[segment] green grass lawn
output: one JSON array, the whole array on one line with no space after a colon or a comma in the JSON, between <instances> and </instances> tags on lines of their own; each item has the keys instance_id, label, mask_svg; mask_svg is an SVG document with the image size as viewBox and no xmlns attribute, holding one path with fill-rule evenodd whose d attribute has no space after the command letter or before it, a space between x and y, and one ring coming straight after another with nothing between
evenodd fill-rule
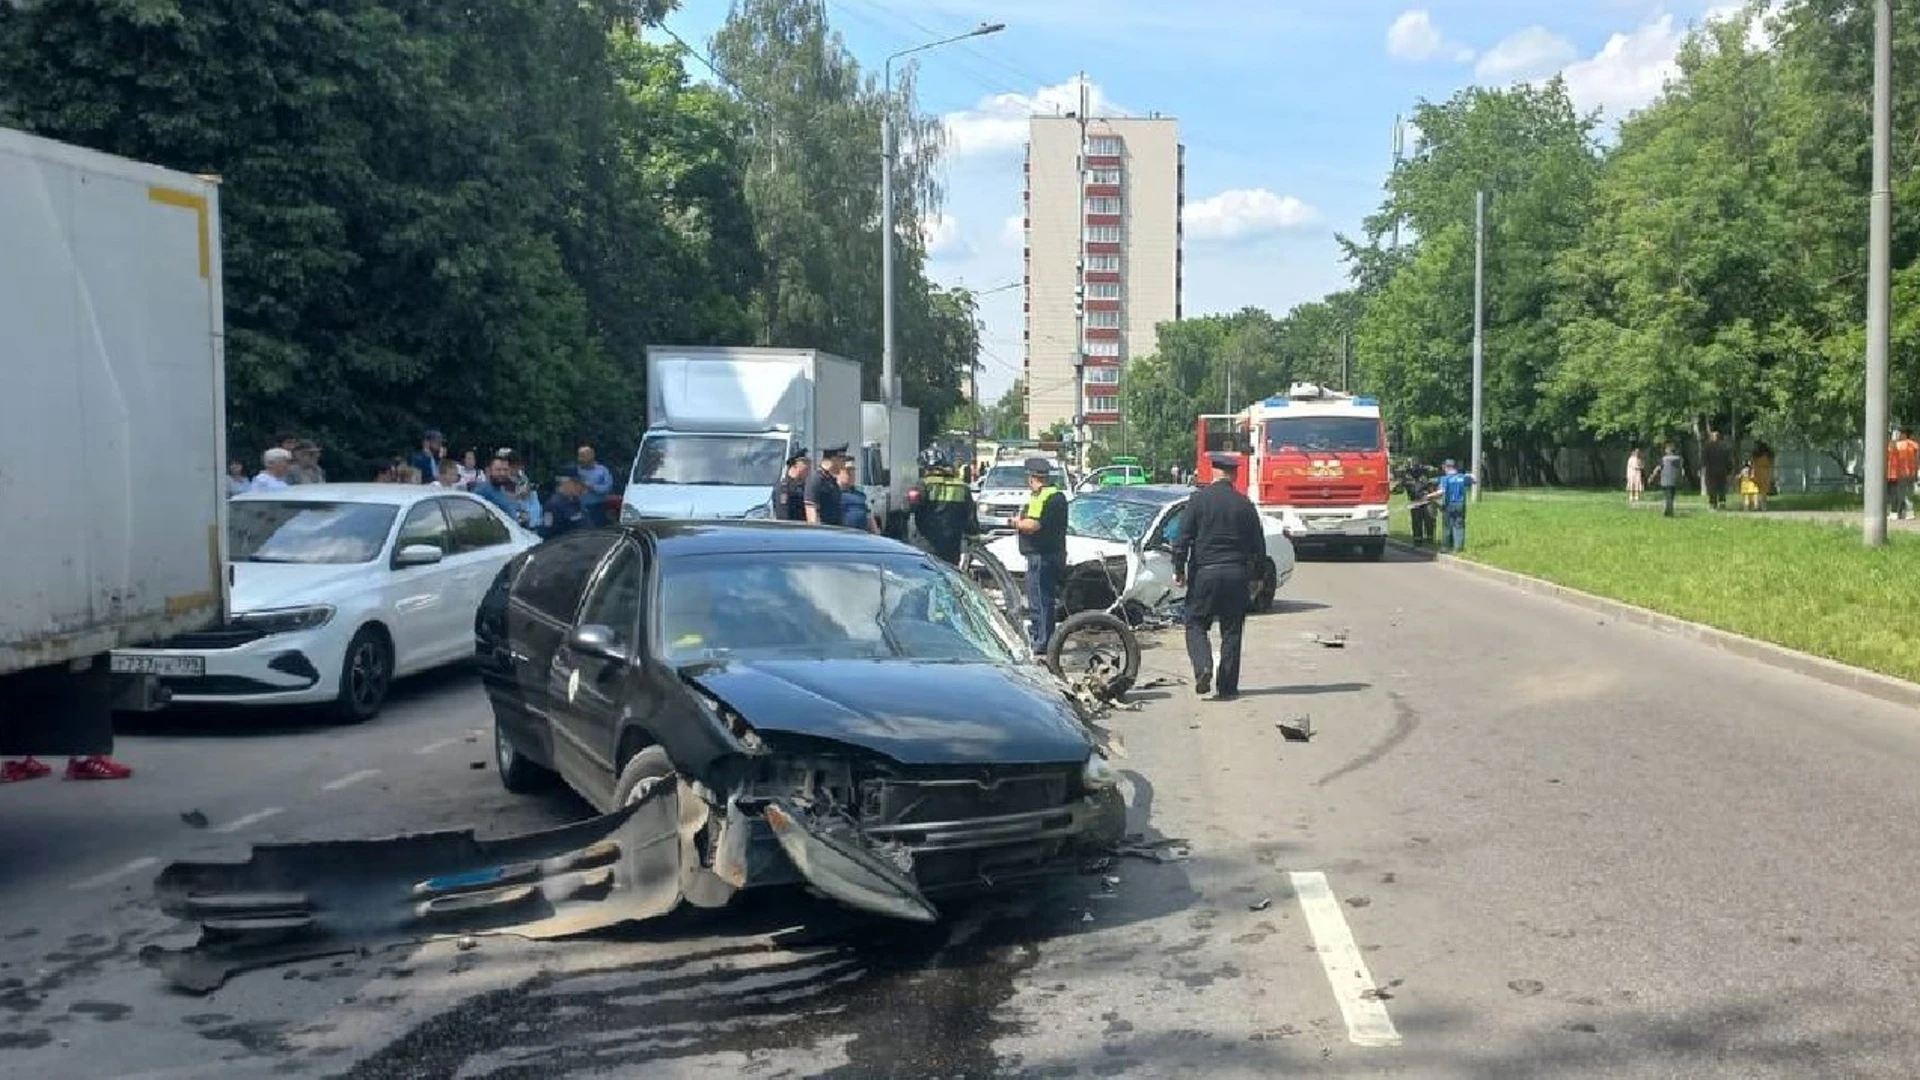
<instances>
[{"instance_id":1,"label":"green grass lawn","mask_svg":"<svg viewBox=\"0 0 1920 1080\"><path fill-rule=\"evenodd\" d=\"M1742 520L1738 512L1709 513L1700 497L1682 498L1678 518L1664 519L1651 495L1644 509L1629 509L1621 493L1549 492L1488 493L1469 513L1467 558L1908 680L1920 681L1920 536L1894 531L1886 548L1871 551L1862 545L1859 527L1811 522ZM1405 508L1396 504L1391 531L1402 540L1411 536ZM1775 500L1781 509L1831 509L1831 503L1806 506Z\"/></svg>"}]
</instances>

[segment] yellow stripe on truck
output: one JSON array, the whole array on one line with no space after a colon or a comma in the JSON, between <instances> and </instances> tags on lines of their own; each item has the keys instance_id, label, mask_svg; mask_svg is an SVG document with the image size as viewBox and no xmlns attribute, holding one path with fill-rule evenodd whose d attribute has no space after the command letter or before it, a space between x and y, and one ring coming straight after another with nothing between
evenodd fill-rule
<instances>
[{"instance_id":1,"label":"yellow stripe on truck","mask_svg":"<svg viewBox=\"0 0 1920 1080\"><path fill-rule=\"evenodd\" d=\"M149 186L149 202L195 211L197 216L198 234L199 276L204 279L209 278L211 271L211 242L209 212L209 204L206 197L198 194L159 186Z\"/></svg>"}]
</instances>

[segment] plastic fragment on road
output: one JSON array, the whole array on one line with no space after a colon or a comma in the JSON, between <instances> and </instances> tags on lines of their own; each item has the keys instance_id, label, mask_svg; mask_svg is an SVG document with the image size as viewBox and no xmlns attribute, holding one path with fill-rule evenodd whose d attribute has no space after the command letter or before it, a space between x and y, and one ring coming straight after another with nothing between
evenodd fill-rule
<instances>
[{"instance_id":1,"label":"plastic fragment on road","mask_svg":"<svg viewBox=\"0 0 1920 1080\"><path fill-rule=\"evenodd\" d=\"M1344 648L1347 644L1351 628L1343 628L1336 633L1321 633L1313 635L1311 640L1320 645L1327 648Z\"/></svg>"},{"instance_id":2,"label":"plastic fragment on road","mask_svg":"<svg viewBox=\"0 0 1920 1080\"><path fill-rule=\"evenodd\" d=\"M1249 910L1255 912L1265 911L1272 906L1272 899L1269 897L1262 897L1249 904Z\"/></svg>"},{"instance_id":3,"label":"plastic fragment on road","mask_svg":"<svg viewBox=\"0 0 1920 1080\"><path fill-rule=\"evenodd\" d=\"M1275 726L1281 733L1286 741L1297 742L1306 742L1311 740L1313 733L1311 715L1302 715L1283 721L1276 722Z\"/></svg>"},{"instance_id":4,"label":"plastic fragment on road","mask_svg":"<svg viewBox=\"0 0 1920 1080\"><path fill-rule=\"evenodd\" d=\"M1189 841L1182 838L1163 838L1147 840L1139 834L1131 834L1113 849L1114 856L1135 858L1160 863L1182 861L1190 857Z\"/></svg>"}]
</instances>

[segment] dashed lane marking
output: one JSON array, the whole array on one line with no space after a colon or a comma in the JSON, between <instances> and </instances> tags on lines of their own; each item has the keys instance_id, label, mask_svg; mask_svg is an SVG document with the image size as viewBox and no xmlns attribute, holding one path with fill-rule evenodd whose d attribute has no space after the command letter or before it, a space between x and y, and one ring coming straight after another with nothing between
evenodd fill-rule
<instances>
[{"instance_id":1,"label":"dashed lane marking","mask_svg":"<svg viewBox=\"0 0 1920 1080\"><path fill-rule=\"evenodd\" d=\"M1293 872L1288 875L1348 1030L1351 1043L1363 1046L1398 1046L1402 1040L1386 1009L1337 900L1323 872Z\"/></svg>"},{"instance_id":2,"label":"dashed lane marking","mask_svg":"<svg viewBox=\"0 0 1920 1080\"><path fill-rule=\"evenodd\" d=\"M77 890L85 890L97 888L129 874L137 872L158 863L158 857L144 856L130 861L116 868L74 883L71 888Z\"/></svg>"},{"instance_id":3,"label":"dashed lane marking","mask_svg":"<svg viewBox=\"0 0 1920 1080\"><path fill-rule=\"evenodd\" d=\"M213 831L217 833L230 834L253 825L284 812L284 808L271 807L248 814L217 827Z\"/></svg>"},{"instance_id":4,"label":"dashed lane marking","mask_svg":"<svg viewBox=\"0 0 1920 1080\"><path fill-rule=\"evenodd\" d=\"M340 790L365 780L370 779L381 774L381 770L368 768L338 778L323 785L321 790L330 792Z\"/></svg>"}]
</instances>

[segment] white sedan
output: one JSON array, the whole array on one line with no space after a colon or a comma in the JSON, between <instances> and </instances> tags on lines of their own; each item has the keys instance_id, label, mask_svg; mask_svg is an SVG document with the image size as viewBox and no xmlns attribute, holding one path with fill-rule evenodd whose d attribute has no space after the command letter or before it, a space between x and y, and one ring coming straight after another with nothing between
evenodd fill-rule
<instances>
[{"instance_id":1,"label":"white sedan","mask_svg":"<svg viewBox=\"0 0 1920 1080\"><path fill-rule=\"evenodd\" d=\"M114 670L156 674L178 702L232 705L330 705L340 721L362 722L378 713L395 678L473 657L475 611L503 564L541 539L474 494L421 485L321 484L237 495L228 501L232 615L223 627L179 636L154 648L117 650L112 659Z\"/></svg>"},{"instance_id":2,"label":"white sedan","mask_svg":"<svg viewBox=\"0 0 1920 1080\"><path fill-rule=\"evenodd\" d=\"M1067 549L1069 568L1110 559L1125 560L1138 544L1139 576L1132 591L1151 607L1184 597L1184 589L1173 583L1171 545L1181 526L1184 509L1196 489L1182 485L1124 485L1083 492L1069 503ZM1277 520L1261 515L1267 555L1252 586L1252 611L1270 611L1276 593L1287 584L1296 566L1294 547ZM991 540L986 547L1012 575L1024 576L1025 562L1018 549L1018 536L1008 535Z\"/></svg>"}]
</instances>

